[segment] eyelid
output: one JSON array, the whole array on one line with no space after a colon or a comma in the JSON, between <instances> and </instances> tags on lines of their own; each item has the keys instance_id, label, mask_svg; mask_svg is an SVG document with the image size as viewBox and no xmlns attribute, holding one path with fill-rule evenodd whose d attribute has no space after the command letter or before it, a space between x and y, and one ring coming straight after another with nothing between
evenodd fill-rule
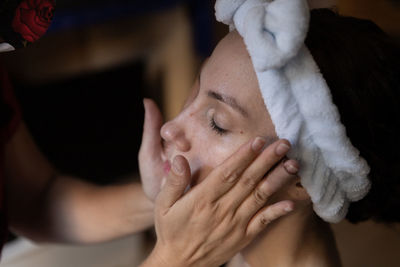
<instances>
[{"instance_id":1,"label":"eyelid","mask_svg":"<svg viewBox=\"0 0 400 267\"><path fill-rule=\"evenodd\" d=\"M207 115L207 120L210 127L219 134L222 135L229 132L229 127L221 126L221 123L217 121L216 120L216 115L215 117L216 111L214 108L212 108L208 110Z\"/></svg>"},{"instance_id":2,"label":"eyelid","mask_svg":"<svg viewBox=\"0 0 400 267\"><path fill-rule=\"evenodd\" d=\"M223 128L227 129L232 127L231 122L232 121L230 116L228 114L227 116L227 111L218 111L217 109L213 108L211 110L210 108L209 118L213 118L216 123Z\"/></svg>"},{"instance_id":3,"label":"eyelid","mask_svg":"<svg viewBox=\"0 0 400 267\"><path fill-rule=\"evenodd\" d=\"M210 122L210 127L216 132L220 135L223 135L229 132L229 131L225 129L220 127L221 126L218 126L213 117Z\"/></svg>"}]
</instances>

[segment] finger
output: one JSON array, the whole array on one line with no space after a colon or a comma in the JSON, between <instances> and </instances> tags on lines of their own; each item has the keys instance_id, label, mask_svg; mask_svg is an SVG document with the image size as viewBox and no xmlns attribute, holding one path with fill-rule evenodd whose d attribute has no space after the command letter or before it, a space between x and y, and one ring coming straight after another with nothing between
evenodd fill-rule
<instances>
[{"instance_id":1,"label":"finger","mask_svg":"<svg viewBox=\"0 0 400 267\"><path fill-rule=\"evenodd\" d=\"M144 99L143 103L145 110L145 115L143 131L142 141L139 153L139 166L143 188L148 198L154 201L160 190L161 179L164 174L163 167L163 162L161 158L162 143L161 142L160 130L162 123L162 116L156 104L151 99Z\"/></svg>"},{"instance_id":2,"label":"finger","mask_svg":"<svg viewBox=\"0 0 400 267\"><path fill-rule=\"evenodd\" d=\"M160 130L163 123L163 119L161 113L158 108L154 101L150 99L144 99L143 101L145 109L145 116L143 130L142 141L141 152L145 154L153 159L161 156L161 141Z\"/></svg>"},{"instance_id":3,"label":"finger","mask_svg":"<svg viewBox=\"0 0 400 267\"><path fill-rule=\"evenodd\" d=\"M285 200L266 207L262 209L252 218L247 227L246 231L246 235L250 240L257 236L267 225L281 217L293 211L294 207L294 203L291 201Z\"/></svg>"},{"instance_id":4,"label":"finger","mask_svg":"<svg viewBox=\"0 0 400 267\"><path fill-rule=\"evenodd\" d=\"M299 170L299 163L297 161L293 160L288 160L283 163L283 166L287 172L287 173L295 175L297 175L297 174Z\"/></svg>"},{"instance_id":5,"label":"finger","mask_svg":"<svg viewBox=\"0 0 400 267\"><path fill-rule=\"evenodd\" d=\"M232 155L226 160L212 171L205 180L194 188L194 190L198 190L206 192L205 195L213 201L219 198L232 188L241 176L244 171L254 160L261 152L266 142L265 138L258 137L251 141L250 141L242 146Z\"/></svg>"},{"instance_id":6,"label":"finger","mask_svg":"<svg viewBox=\"0 0 400 267\"><path fill-rule=\"evenodd\" d=\"M284 163L279 164L273 171L268 174L266 178L261 181L258 185L247 197L244 201L239 207L236 212L236 216L240 216L242 218L250 218L260 209L279 191L286 187L292 181L297 178L297 175L292 173L288 173L285 166L293 165L292 169L293 168L298 168L298 163L294 160L289 160Z\"/></svg>"},{"instance_id":7,"label":"finger","mask_svg":"<svg viewBox=\"0 0 400 267\"><path fill-rule=\"evenodd\" d=\"M290 143L286 140L282 139L275 142L267 147L261 154L244 172L241 178L231 191L225 196L232 205L231 209L236 209L244 200L257 186L260 180L286 155L290 148ZM277 183L275 180L271 182Z\"/></svg>"},{"instance_id":8,"label":"finger","mask_svg":"<svg viewBox=\"0 0 400 267\"><path fill-rule=\"evenodd\" d=\"M161 209L161 212L166 212L169 208L173 206L178 199L183 195L187 186L189 185L191 176L190 172L190 168L187 160L183 156L178 155L174 159L172 163L171 170L169 173L164 185L157 197L156 204L159 209Z\"/></svg>"}]
</instances>

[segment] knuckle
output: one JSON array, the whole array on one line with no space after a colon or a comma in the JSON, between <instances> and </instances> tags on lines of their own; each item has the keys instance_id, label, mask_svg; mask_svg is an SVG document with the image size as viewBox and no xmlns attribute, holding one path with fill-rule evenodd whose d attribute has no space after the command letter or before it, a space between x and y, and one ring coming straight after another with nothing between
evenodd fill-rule
<instances>
[{"instance_id":1,"label":"knuckle","mask_svg":"<svg viewBox=\"0 0 400 267\"><path fill-rule=\"evenodd\" d=\"M226 183L235 183L236 180L240 177L240 173L238 171L234 170L234 171L227 169L225 169L222 173L222 181Z\"/></svg>"},{"instance_id":2,"label":"knuckle","mask_svg":"<svg viewBox=\"0 0 400 267\"><path fill-rule=\"evenodd\" d=\"M256 203L256 204L260 205L260 206L265 204L265 201L266 203L269 197L269 194L268 194L264 191L259 188L256 188L256 190L254 190L253 197L254 195L254 199Z\"/></svg>"},{"instance_id":3,"label":"knuckle","mask_svg":"<svg viewBox=\"0 0 400 267\"><path fill-rule=\"evenodd\" d=\"M209 214L212 214L213 220L219 225L224 225L224 229L229 229L232 225L236 225L236 218L235 214L229 204L223 203L215 202L209 204L208 209Z\"/></svg>"},{"instance_id":4,"label":"knuckle","mask_svg":"<svg viewBox=\"0 0 400 267\"><path fill-rule=\"evenodd\" d=\"M206 207L209 209L212 214L216 214L216 215L220 214L220 203L218 202L214 203L207 203ZM218 217L217 215L216 217Z\"/></svg>"},{"instance_id":5,"label":"knuckle","mask_svg":"<svg viewBox=\"0 0 400 267\"><path fill-rule=\"evenodd\" d=\"M250 188L254 188L258 183L258 182L255 178L250 176L247 176L242 179L243 182L242 182L245 187Z\"/></svg>"},{"instance_id":6,"label":"knuckle","mask_svg":"<svg viewBox=\"0 0 400 267\"><path fill-rule=\"evenodd\" d=\"M218 217L220 224L223 228L223 229L227 229L231 228L232 221L232 217L228 214L224 212L220 212L218 216Z\"/></svg>"},{"instance_id":7,"label":"knuckle","mask_svg":"<svg viewBox=\"0 0 400 267\"><path fill-rule=\"evenodd\" d=\"M218 202L211 202L205 199L200 199L202 200L196 201L193 203L196 211L195 213L198 214L206 214L211 215L212 213L212 215L215 220L218 216L216 215L220 214L220 203Z\"/></svg>"},{"instance_id":8,"label":"knuckle","mask_svg":"<svg viewBox=\"0 0 400 267\"><path fill-rule=\"evenodd\" d=\"M261 216L260 221L261 225L267 225L271 223L271 219L266 217L267 216Z\"/></svg>"},{"instance_id":9,"label":"knuckle","mask_svg":"<svg viewBox=\"0 0 400 267\"><path fill-rule=\"evenodd\" d=\"M186 181L183 179L179 177L180 178L176 177L171 177L171 176L167 179L169 180L168 183L173 186L176 187L181 187L186 186Z\"/></svg>"},{"instance_id":10,"label":"knuckle","mask_svg":"<svg viewBox=\"0 0 400 267\"><path fill-rule=\"evenodd\" d=\"M229 215L229 224L232 225L243 225L241 218L238 218L240 217L234 215L233 213L230 217ZM241 229L243 228L238 228Z\"/></svg>"},{"instance_id":11,"label":"knuckle","mask_svg":"<svg viewBox=\"0 0 400 267\"><path fill-rule=\"evenodd\" d=\"M268 178L264 180L260 188L260 190L264 192L265 195L270 196L272 195L280 189L280 186L275 183L273 179L268 179Z\"/></svg>"}]
</instances>

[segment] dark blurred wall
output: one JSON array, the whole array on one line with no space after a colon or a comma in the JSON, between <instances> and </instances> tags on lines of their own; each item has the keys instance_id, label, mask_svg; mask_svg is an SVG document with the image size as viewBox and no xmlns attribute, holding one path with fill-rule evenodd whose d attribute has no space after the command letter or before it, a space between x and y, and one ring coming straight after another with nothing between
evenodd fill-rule
<instances>
[{"instance_id":1,"label":"dark blurred wall","mask_svg":"<svg viewBox=\"0 0 400 267\"><path fill-rule=\"evenodd\" d=\"M45 154L60 171L82 177L94 182L102 184L116 182L116 178L137 171L137 154L139 149L141 137L144 112L142 102L144 88L143 79L143 63L139 61L110 69L38 86L19 84L18 77L13 77L16 94L20 102L23 112L23 116L35 140Z\"/></svg>"}]
</instances>

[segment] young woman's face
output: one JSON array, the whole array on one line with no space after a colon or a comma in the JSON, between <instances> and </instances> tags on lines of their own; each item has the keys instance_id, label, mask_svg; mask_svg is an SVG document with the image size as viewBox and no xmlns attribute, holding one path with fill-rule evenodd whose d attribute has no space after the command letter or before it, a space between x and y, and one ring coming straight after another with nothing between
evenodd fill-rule
<instances>
[{"instance_id":1,"label":"young woman's face","mask_svg":"<svg viewBox=\"0 0 400 267\"><path fill-rule=\"evenodd\" d=\"M164 142L163 159L168 170L169 162L177 155L183 155L189 162L193 178L192 185L201 181L215 167L221 163L243 144L256 136L261 136L267 138L267 143L277 139L274 127L263 101L251 60L241 37L235 32L231 32L220 42L209 59L204 64L183 109L176 118L164 124L160 131Z\"/></svg>"}]
</instances>

